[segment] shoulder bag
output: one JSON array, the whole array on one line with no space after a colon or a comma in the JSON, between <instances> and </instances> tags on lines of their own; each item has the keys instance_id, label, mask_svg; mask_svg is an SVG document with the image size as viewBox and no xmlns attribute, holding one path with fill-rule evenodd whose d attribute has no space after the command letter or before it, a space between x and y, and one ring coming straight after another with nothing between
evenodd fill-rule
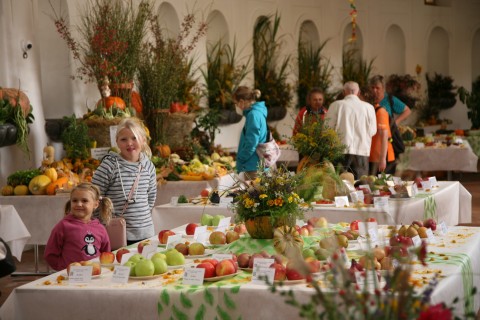
<instances>
[{"instance_id":1,"label":"shoulder bag","mask_svg":"<svg viewBox=\"0 0 480 320\"><path fill-rule=\"evenodd\" d=\"M267 138L265 143L260 143L256 148L256 152L260 159L263 159L266 168L273 166L277 161L280 156L281 151L278 145L272 135L267 124Z\"/></svg>"}]
</instances>

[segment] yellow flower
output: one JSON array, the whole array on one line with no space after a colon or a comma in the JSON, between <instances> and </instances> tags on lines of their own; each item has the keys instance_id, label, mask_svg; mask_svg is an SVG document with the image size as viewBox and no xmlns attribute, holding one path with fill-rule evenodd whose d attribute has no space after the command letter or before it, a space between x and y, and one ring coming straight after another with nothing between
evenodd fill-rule
<instances>
[{"instance_id":1,"label":"yellow flower","mask_svg":"<svg viewBox=\"0 0 480 320\"><path fill-rule=\"evenodd\" d=\"M293 202L293 196L289 196L288 198L288 202L291 203Z\"/></svg>"},{"instance_id":2,"label":"yellow flower","mask_svg":"<svg viewBox=\"0 0 480 320\"><path fill-rule=\"evenodd\" d=\"M266 194L261 194L259 197L259 199L263 199L268 197L268 195Z\"/></svg>"},{"instance_id":3,"label":"yellow flower","mask_svg":"<svg viewBox=\"0 0 480 320\"><path fill-rule=\"evenodd\" d=\"M275 205L275 201L273 200L268 200L267 203L268 206L274 206Z\"/></svg>"}]
</instances>

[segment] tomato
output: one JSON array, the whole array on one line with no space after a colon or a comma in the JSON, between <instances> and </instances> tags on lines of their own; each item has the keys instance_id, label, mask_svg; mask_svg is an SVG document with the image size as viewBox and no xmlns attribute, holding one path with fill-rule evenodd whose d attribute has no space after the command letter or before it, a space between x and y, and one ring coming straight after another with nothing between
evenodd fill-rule
<instances>
[{"instance_id":1,"label":"tomato","mask_svg":"<svg viewBox=\"0 0 480 320\"><path fill-rule=\"evenodd\" d=\"M367 219L367 222L376 222L378 221L374 218L371 217Z\"/></svg>"},{"instance_id":2,"label":"tomato","mask_svg":"<svg viewBox=\"0 0 480 320\"><path fill-rule=\"evenodd\" d=\"M359 220L355 220L351 222L350 226L350 230L358 230L359 228L358 226Z\"/></svg>"}]
</instances>

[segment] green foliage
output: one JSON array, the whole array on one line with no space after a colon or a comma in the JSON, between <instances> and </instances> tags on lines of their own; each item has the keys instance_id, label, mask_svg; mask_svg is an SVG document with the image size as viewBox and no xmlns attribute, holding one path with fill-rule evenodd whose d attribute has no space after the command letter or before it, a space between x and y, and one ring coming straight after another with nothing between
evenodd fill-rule
<instances>
[{"instance_id":1,"label":"green foliage","mask_svg":"<svg viewBox=\"0 0 480 320\"><path fill-rule=\"evenodd\" d=\"M457 92L458 92L459 98L461 102L467 105L468 110L468 117L472 123L471 129L480 129L480 75L472 84L472 92L467 91L464 87L460 87Z\"/></svg>"},{"instance_id":2,"label":"green foliage","mask_svg":"<svg viewBox=\"0 0 480 320\"><path fill-rule=\"evenodd\" d=\"M348 44L343 53L342 60L342 82L345 83L349 81L354 81L358 83L360 87L361 92L368 92L368 82L373 69L373 63L375 59L372 59L368 62L362 59L358 49L354 45Z\"/></svg>"},{"instance_id":3,"label":"green foliage","mask_svg":"<svg viewBox=\"0 0 480 320\"><path fill-rule=\"evenodd\" d=\"M393 96L398 98L410 108L415 108L416 102L420 99L419 94L419 90L421 86L419 82L413 77L407 74L403 75L391 74L386 83L386 91Z\"/></svg>"},{"instance_id":4,"label":"green foliage","mask_svg":"<svg viewBox=\"0 0 480 320\"><path fill-rule=\"evenodd\" d=\"M75 159L87 159L89 156L89 151L91 143L88 133L88 126L83 122L76 119L75 114L70 117L63 117L68 122L67 126L61 135L61 139L68 158Z\"/></svg>"},{"instance_id":5,"label":"green foliage","mask_svg":"<svg viewBox=\"0 0 480 320\"><path fill-rule=\"evenodd\" d=\"M253 43L254 53L254 68L255 88L260 90L262 95L261 99L265 102L268 109L275 107L288 108L292 98L291 88L287 81L288 74L287 70L290 60L290 56L285 57L281 63L279 53L281 46L281 39L278 35L280 23L280 18L277 13L275 16L261 16L254 29L254 39Z\"/></svg>"},{"instance_id":6,"label":"green foliage","mask_svg":"<svg viewBox=\"0 0 480 320\"><path fill-rule=\"evenodd\" d=\"M17 130L16 144L25 154L29 156L29 148L27 138L28 140L29 131L28 124L33 123L34 119L31 105L29 114L25 116L22 109L19 104L20 94L19 94L16 102L16 106L12 106L12 105L8 99L0 99L0 125L2 124L9 123L15 126Z\"/></svg>"},{"instance_id":7,"label":"green foliage","mask_svg":"<svg viewBox=\"0 0 480 320\"><path fill-rule=\"evenodd\" d=\"M307 105L306 99L308 93L312 88L317 87L321 89L324 93L324 105L329 105L334 99L335 93L329 93L329 90L332 85L332 77L333 67L321 53L327 42L326 40L316 49L311 45L309 46L305 43L299 43L298 50L298 73L297 96L298 96L297 109Z\"/></svg>"},{"instance_id":8,"label":"green foliage","mask_svg":"<svg viewBox=\"0 0 480 320\"><path fill-rule=\"evenodd\" d=\"M26 185L28 186L30 182L34 177L40 175L42 170L38 169L29 169L27 170L20 170L13 173L7 177L7 184L12 186L14 187L18 185Z\"/></svg>"},{"instance_id":9,"label":"green foliage","mask_svg":"<svg viewBox=\"0 0 480 320\"><path fill-rule=\"evenodd\" d=\"M455 105L457 92L456 91L456 86L453 85L453 78L449 76L443 76L440 74L435 73L434 77L430 78L427 72L426 76L428 95L428 108L433 114L438 116L439 112L453 107Z\"/></svg>"}]
</instances>

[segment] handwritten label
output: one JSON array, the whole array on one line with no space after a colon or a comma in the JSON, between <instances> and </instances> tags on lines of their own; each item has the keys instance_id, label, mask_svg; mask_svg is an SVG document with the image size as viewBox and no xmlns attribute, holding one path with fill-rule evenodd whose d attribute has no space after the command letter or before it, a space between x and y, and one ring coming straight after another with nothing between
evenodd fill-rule
<instances>
[{"instance_id":1,"label":"handwritten label","mask_svg":"<svg viewBox=\"0 0 480 320\"><path fill-rule=\"evenodd\" d=\"M233 258L232 254L223 254L217 253L212 255L212 259L216 259L217 261L228 260L226 259L231 259Z\"/></svg>"},{"instance_id":2,"label":"handwritten label","mask_svg":"<svg viewBox=\"0 0 480 320\"><path fill-rule=\"evenodd\" d=\"M231 217L225 217L220 220L218 225L216 229L216 231L224 232L225 233L227 229L230 225Z\"/></svg>"},{"instance_id":3,"label":"handwritten label","mask_svg":"<svg viewBox=\"0 0 480 320\"><path fill-rule=\"evenodd\" d=\"M425 148L425 144L421 142L416 142L415 145L415 147L421 149L421 148Z\"/></svg>"},{"instance_id":4,"label":"handwritten label","mask_svg":"<svg viewBox=\"0 0 480 320\"><path fill-rule=\"evenodd\" d=\"M333 199L335 199L335 206L338 207L348 207L349 205L349 201L347 196L337 196Z\"/></svg>"},{"instance_id":5,"label":"handwritten label","mask_svg":"<svg viewBox=\"0 0 480 320\"><path fill-rule=\"evenodd\" d=\"M196 238L194 236L194 238L196 241L201 243L205 245L209 239L209 235L211 235L207 232L203 232L203 233L198 234Z\"/></svg>"},{"instance_id":6,"label":"handwritten label","mask_svg":"<svg viewBox=\"0 0 480 320\"><path fill-rule=\"evenodd\" d=\"M411 193L410 195L411 197L415 197L418 193L418 188L416 183L414 182L411 189Z\"/></svg>"},{"instance_id":7,"label":"handwritten label","mask_svg":"<svg viewBox=\"0 0 480 320\"><path fill-rule=\"evenodd\" d=\"M68 277L69 283L70 284L84 283L88 283L91 281L93 266L73 266L70 268L70 272Z\"/></svg>"},{"instance_id":8,"label":"handwritten label","mask_svg":"<svg viewBox=\"0 0 480 320\"><path fill-rule=\"evenodd\" d=\"M273 283L275 274L275 270L274 268L266 267L259 267L253 271L252 274L252 278L251 282L255 284L264 284L267 279L269 283Z\"/></svg>"},{"instance_id":9,"label":"handwritten label","mask_svg":"<svg viewBox=\"0 0 480 320\"><path fill-rule=\"evenodd\" d=\"M371 230L375 230L375 233L378 234L378 226L377 222L358 222L358 226L359 228L358 230L360 235L365 236L368 234L366 233L370 234Z\"/></svg>"},{"instance_id":10,"label":"handwritten label","mask_svg":"<svg viewBox=\"0 0 480 320\"><path fill-rule=\"evenodd\" d=\"M130 252L123 254L121 257L121 259L120 264L122 265L130 259L130 257L131 257L136 253L134 252Z\"/></svg>"},{"instance_id":11,"label":"handwritten label","mask_svg":"<svg viewBox=\"0 0 480 320\"><path fill-rule=\"evenodd\" d=\"M157 249L158 243L152 243L143 247L141 255L147 258L155 253Z\"/></svg>"},{"instance_id":12,"label":"handwritten label","mask_svg":"<svg viewBox=\"0 0 480 320\"><path fill-rule=\"evenodd\" d=\"M117 265L114 267L113 274L111 280L112 283L115 283L124 284L128 282L131 266L123 266Z\"/></svg>"},{"instance_id":13,"label":"handwritten label","mask_svg":"<svg viewBox=\"0 0 480 320\"><path fill-rule=\"evenodd\" d=\"M194 231L193 239L197 241L198 242L202 242L198 240L198 236L201 234L207 233L207 226L197 226Z\"/></svg>"},{"instance_id":14,"label":"handwritten label","mask_svg":"<svg viewBox=\"0 0 480 320\"><path fill-rule=\"evenodd\" d=\"M412 237L413 245L414 247L418 247L421 246L422 242L421 238L419 238L421 237L417 235L417 236Z\"/></svg>"},{"instance_id":15,"label":"handwritten label","mask_svg":"<svg viewBox=\"0 0 480 320\"><path fill-rule=\"evenodd\" d=\"M373 245L375 245L377 243L378 237L378 228L376 226L368 229L368 235L370 236L370 240Z\"/></svg>"},{"instance_id":16,"label":"handwritten label","mask_svg":"<svg viewBox=\"0 0 480 320\"><path fill-rule=\"evenodd\" d=\"M435 243L437 242L436 239L435 235L434 235L432 230L429 228L427 228L427 232L426 230L427 236L429 243Z\"/></svg>"},{"instance_id":17,"label":"handwritten label","mask_svg":"<svg viewBox=\"0 0 480 320\"><path fill-rule=\"evenodd\" d=\"M374 197L374 208L379 209L386 211L388 211L389 207L389 201L388 203L389 197Z\"/></svg>"},{"instance_id":18,"label":"handwritten label","mask_svg":"<svg viewBox=\"0 0 480 320\"><path fill-rule=\"evenodd\" d=\"M369 194L371 191L371 189L369 185L367 184L365 185L359 185L359 188L360 190L363 189L367 190Z\"/></svg>"},{"instance_id":19,"label":"handwritten label","mask_svg":"<svg viewBox=\"0 0 480 320\"><path fill-rule=\"evenodd\" d=\"M166 249L174 248L177 244L183 242L182 235L180 234L176 234L174 235L170 235L167 240L166 247Z\"/></svg>"},{"instance_id":20,"label":"handwritten label","mask_svg":"<svg viewBox=\"0 0 480 320\"><path fill-rule=\"evenodd\" d=\"M428 179L431 184L432 189L434 187L438 187L438 185L439 187L438 182L435 176L431 176L433 177L429 177Z\"/></svg>"},{"instance_id":21,"label":"handwritten label","mask_svg":"<svg viewBox=\"0 0 480 320\"><path fill-rule=\"evenodd\" d=\"M440 233L440 235L446 235L448 232L448 228L445 222L443 221L438 225L438 229Z\"/></svg>"},{"instance_id":22,"label":"handwritten label","mask_svg":"<svg viewBox=\"0 0 480 320\"><path fill-rule=\"evenodd\" d=\"M179 203L178 202L179 197L177 196L173 196L175 197L171 197L170 204L170 205L175 206Z\"/></svg>"},{"instance_id":23,"label":"handwritten label","mask_svg":"<svg viewBox=\"0 0 480 320\"><path fill-rule=\"evenodd\" d=\"M355 191L350 193L350 196L353 203L359 203L357 202L363 203L364 201L364 195L363 191L359 190L361 191Z\"/></svg>"},{"instance_id":24,"label":"handwritten label","mask_svg":"<svg viewBox=\"0 0 480 320\"><path fill-rule=\"evenodd\" d=\"M422 187L422 189L426 192L430 191L432 187L431 184L431 182L429 181L421 181Z\"/></svg>"},{"instance_id":25,"label":"handwritten label","mask_svg":"<svg viewBox=\"0 0 480 320\"><path fill-rule=\"evenodd\" d=\"M388 188L392 195L395 195L397 193L394 188L395 187L390 187Z\"/></svg>"},{"instance_id":26,"label":"handwritten label","mask_svg":"<svg viewBox=\"0 0 480 320\"><path fill-rule=\"evenodd\" d=\"M184 271L182 283L188 285L202 285L203 283L205 273L205 269L203 268L185 268Z\"/></svg>"},{"instance_id":27,"label":"handwritten label","mask_svg":"<svg viewBox=\"0 0 480 320\"><path fill-rule=\"evenodd\" d=\"M105 147L107 148L92 148L90 149L91 157L95 159L100 160L107 154L110 149L111 148Z\"/></svg>"},{"instance_id":28,"label":"handwritten label","mask_svg":"<svg viewBox=\"0 0 480 320\"><path fill-rule=\"evenodd\" d=\"M220 197L220 199L219 206L222 207L227 207L232 203L233 199L232 197Z\"/></svg>"}]
</instances>

